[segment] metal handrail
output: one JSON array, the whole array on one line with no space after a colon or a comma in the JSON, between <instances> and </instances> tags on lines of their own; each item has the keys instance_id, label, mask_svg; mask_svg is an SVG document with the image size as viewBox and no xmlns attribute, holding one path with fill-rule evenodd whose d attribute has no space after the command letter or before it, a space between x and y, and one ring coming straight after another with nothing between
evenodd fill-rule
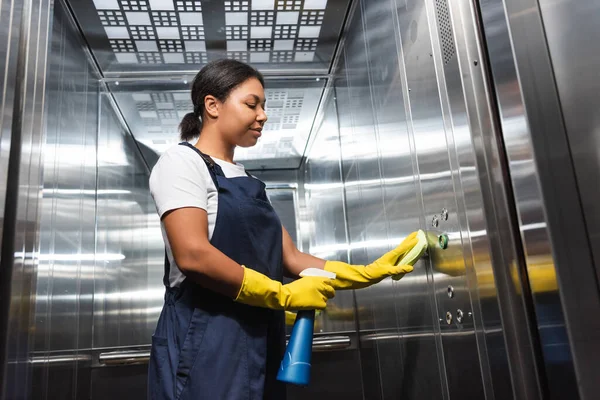
<instances>
[{"instance_id":1,"label":"metal handrail","mask_svg":"<svg viewBox=\"0 0 600 400\"><path fill-rule=\"evenodd\" d=\"M150 358L150 350L140 350L138 351L119 351L104 353L99 353L99 363L105 365L121 365L132 364L147 363Z\"/></svg>"},{"instance_id":2,"label":"metal handrail","mask_svg":"<svg viewBox=\"0 0 600 400\"><path fill-rule=\"evenodd\" d=\"M146 363L149 361L151 351L147 350L138 350L116 351L101 353L99 355L99 363L103 365L122 365ZM349 348L351 345L351 340L349 336L318 336L313 339L313 351L318 352L341 350Z\"/></svg>"}]
</instances>

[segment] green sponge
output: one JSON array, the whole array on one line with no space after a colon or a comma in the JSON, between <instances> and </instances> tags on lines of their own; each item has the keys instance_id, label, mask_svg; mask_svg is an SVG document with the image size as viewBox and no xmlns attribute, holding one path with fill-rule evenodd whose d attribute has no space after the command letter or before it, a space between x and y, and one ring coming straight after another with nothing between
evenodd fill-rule
<instances>
[{"instance_id":1,"label":"green sponge","mask_svg":"<svg viewBox=\"0 0 600 400\"><path fill-rule=\"evenodd\" d=\"M427 249L427 239L425 234L421 229L417 233L417 237L418 241L416 245L401 259L397 265L410 265L412 266L420 259ZM403 276L394 276L395 281L399 279Z\"/></svg>"}]
</instances>

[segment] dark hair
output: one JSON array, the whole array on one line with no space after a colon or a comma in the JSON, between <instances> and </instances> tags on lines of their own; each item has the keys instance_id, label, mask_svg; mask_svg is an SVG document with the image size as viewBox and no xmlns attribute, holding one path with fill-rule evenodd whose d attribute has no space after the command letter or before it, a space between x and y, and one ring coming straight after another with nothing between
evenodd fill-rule
<instances>
[{"instance_id":1,"label":"dark hair","mask_svg":"<svg viewBox=\"0 0 600 400\"><path fill-rule=\"evenodd\" d=\"M179 126L180 132L180 137L183 141L187 141L195 137L199 136L202 126L201 118L204 118L204 100L207 95L211 95L223 102L226 100L232 90L250 78L257 78L264 87L264 79L261 73L247 64L236 60L224 59L210 62L201 69L192 82L191 96L193 103L194 111L185 115Z\"/></svg>"}]
</instances>

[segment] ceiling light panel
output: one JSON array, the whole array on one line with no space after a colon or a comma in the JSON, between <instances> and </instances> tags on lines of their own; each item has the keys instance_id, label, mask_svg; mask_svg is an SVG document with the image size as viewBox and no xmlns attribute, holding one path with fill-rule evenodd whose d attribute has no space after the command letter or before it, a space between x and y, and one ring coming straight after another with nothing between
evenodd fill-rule
<instances>
[{"instance_id":1,"label":"ceiling light panel","mask_svg":"<svg viewBox=\"0 0 600 400\"><path fill-rule=\"evenodd\" d=\"M129 73L197 70L212 59L229 58L251 63L264 72L270 74L296 73L326 73L332 60L349 0L226 0L220 1L176 0L71 0L71 5L87 39L106 76L123 76Z\"/></svg>"}]
</instances>

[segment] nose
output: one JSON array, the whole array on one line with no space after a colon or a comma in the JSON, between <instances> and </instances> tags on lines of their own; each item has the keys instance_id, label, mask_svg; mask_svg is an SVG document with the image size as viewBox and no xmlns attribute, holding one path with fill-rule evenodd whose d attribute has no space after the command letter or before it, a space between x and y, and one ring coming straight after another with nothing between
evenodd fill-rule
<instances>
[{"instance_id":1,"label":"nose","mask_svg":"<svg viewBox=\"0 0 600 400\"><path fill-rule=\"evenodd\" d=\"M267 120L268 118L266 114L264 109L261 107L258 113L256 120L262 124L264 124Z\"/></svg>"}]
</instances>

